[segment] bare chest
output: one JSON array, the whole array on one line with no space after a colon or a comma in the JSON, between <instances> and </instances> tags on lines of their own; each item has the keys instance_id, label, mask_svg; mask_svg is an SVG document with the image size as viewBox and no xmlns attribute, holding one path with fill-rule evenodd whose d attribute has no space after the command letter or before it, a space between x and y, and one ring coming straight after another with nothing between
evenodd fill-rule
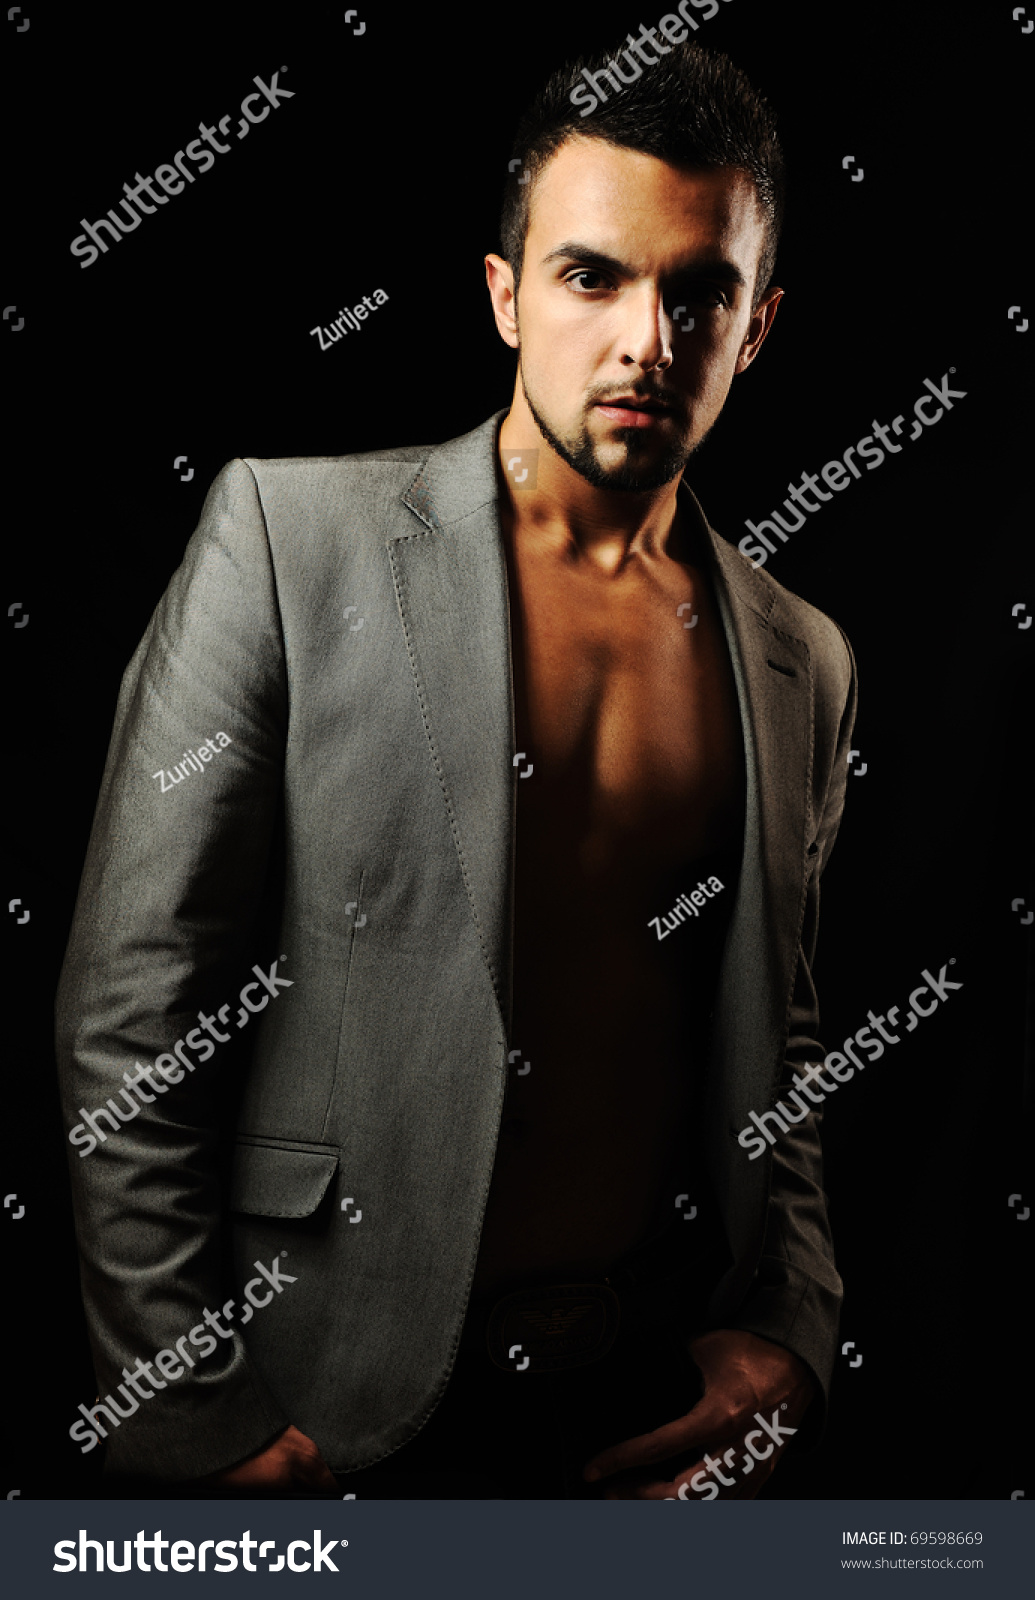
<instances>
[{"instance_id":1,"label":"bare chest","mask_svg":"<svg viewBox=\"0 0 1035 1600\"><path fill-rule=\"evenodd\" d=\"M671 562L658 569L605 583L556 565L515 558L516 605L512 605L518 747L533 771L519 782L519 819L526 848L578 849L586 875L612 867L618 851L626 868L646 869L702 857L732 845L739 827L743 750L739 711L724 630L711 587L702 570Z\"/></svg>"},{"instance_id":2,"label":"bare chest","mask_svg":"<svg viewBox=\"0 0 1035 1600\"><path fill-rule=\"evenodd\" d=\"M684 1148L697 1050L703 1045L712 958L720 947L725 903L720 899L662 944L651 923L725 856L734 857L742 827L743 751L739 711L721 617L703 572L675 561L652 564L605 582L560 562L510 555L512 650L518 766L512 1042L525 1064L511 1075L474 1283L486 1293L549 1269L602 1271L672 1213L672 1194L690 1190L692 1175Z\"/></svg>"}]
</instances>

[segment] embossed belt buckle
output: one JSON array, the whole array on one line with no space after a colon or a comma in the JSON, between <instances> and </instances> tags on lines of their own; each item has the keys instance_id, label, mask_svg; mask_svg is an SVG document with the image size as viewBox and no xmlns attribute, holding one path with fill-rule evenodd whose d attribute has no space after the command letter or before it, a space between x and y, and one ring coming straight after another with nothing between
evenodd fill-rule
<instances>
[{"instance_id":1,"label":"embossed belt buckle","mask_svg":"<svg viewBox=\"0 0 1035 1600\"><path fill-rule=\"evenodd\" d=\"M541 1372L560 1371L587 1365L605 1356L614 1344L620 1322L620 1304L616 1293L606 1285L595 1283L570 1283L515 1291L500 1298L491 1311L486 1332L488 1351L493 1363L504 1370Z\"/></svg>"}]
</instances>

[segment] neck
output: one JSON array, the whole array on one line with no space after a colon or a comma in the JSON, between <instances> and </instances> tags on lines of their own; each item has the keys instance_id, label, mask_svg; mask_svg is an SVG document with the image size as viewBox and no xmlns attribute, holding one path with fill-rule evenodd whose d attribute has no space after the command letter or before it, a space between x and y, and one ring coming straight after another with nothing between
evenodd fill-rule
<instances>
[{"instance_id":1,"label":"neck","mask_svg":"<svg viewBox=\"0 0 1035 1600\"><path fill-rule=\"evenodd\" d=\"M680 549L686 537L678 515L678 477L659 489L640 492L608 490L595 487L569 466L543 438L529 410L516 399L499 429L497 451L499 464L501 521L514 542L575 563L582 563L608 576L617 576L633 559L664 557L687 559ZM514 480L527 466L531 478L534 464L534 488L521 488ZM507 470L516 455L525 459Z\"/></svg>"}]
</instances>

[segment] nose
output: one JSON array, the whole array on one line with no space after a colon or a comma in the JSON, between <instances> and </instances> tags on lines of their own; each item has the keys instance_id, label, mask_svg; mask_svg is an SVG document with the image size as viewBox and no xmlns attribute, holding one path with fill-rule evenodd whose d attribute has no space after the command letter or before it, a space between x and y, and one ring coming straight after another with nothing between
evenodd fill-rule
<instances>
[{"instance_id":1,"label":"nose","mask_svg":"<svg viewBox=\"0 0 1035 1600\"><path fill-rule=\"evenodd\" d=\"M644 371L656 370L665 371L673 362L672 337L672 321L664 305L662 294L657 286L644 283L628 296L624 305L625 319L622 329L622 361L624 365L638 365Z\"/></svg>"}]
</instances>

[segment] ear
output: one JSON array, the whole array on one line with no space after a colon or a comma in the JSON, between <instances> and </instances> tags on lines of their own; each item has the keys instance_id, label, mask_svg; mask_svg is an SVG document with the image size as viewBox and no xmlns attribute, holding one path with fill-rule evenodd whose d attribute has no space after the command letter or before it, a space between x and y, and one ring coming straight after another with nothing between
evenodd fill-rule
<instances>
[{"instance_id":1,"label":"ear","mask_svg":"<svg viewBox=\"0 0 1035 1600\"><path fill-rule=\"evenodd\" d=\"M734 371L734 375L739 375L751 365L768 334L784 291L780 288L771 288L767 292L759 306L752 314L747 333L741 348Z\"/></svg>"},{"instance_id":2,"label":"ear","mask_svg":"<svg viewBox=\"0 0 1035 1600\"><path fill-rule=\"evenodd\" d=\"M495 320L500 336L507 345L516 350L519 346L513 272L509 264L495 253L484 257L487 282Z\"/></svg>"}]
</instances>

